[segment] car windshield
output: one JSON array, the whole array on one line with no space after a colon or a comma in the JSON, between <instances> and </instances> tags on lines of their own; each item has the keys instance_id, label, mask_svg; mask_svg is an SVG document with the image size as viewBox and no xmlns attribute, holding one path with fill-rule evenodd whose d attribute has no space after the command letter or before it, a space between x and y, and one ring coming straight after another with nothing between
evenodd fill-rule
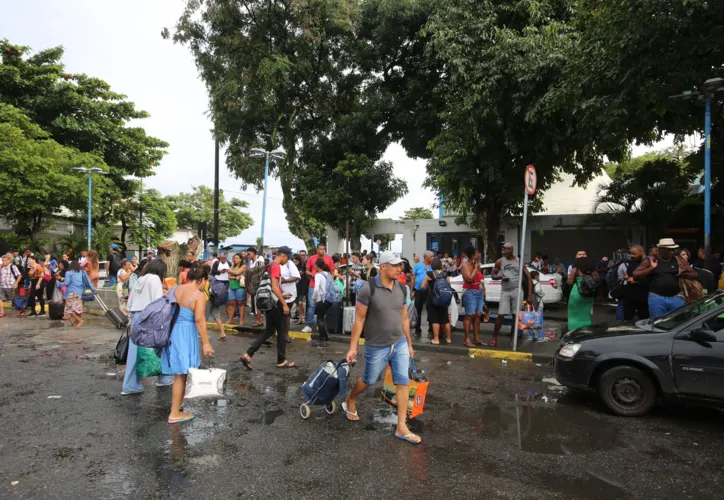
<instances>
[{"instance_id":1,"label":"car windshield","mask_svg":"<svg viewBox=\"0 0 724 500\"><path fill-rule=\"evenodd\" d=\"M724 295L719 294L710 295L686 305L662 317L652 320L652 326L656 329L667 331L671 331L690 321L700 315L717 308L724 304Z\"/></svg>"}]
</instances>

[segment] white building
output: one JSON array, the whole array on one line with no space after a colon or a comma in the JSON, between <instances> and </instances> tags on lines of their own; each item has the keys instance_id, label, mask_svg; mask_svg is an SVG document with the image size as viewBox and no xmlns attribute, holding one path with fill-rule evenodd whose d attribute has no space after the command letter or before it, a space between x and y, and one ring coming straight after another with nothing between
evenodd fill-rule
<instances>
[{"instance_id":1,"label":"white building","mask_svg":"<svg viewBox=\"0 0 724 500\"><path fill-rule=\"evenodd\" d=\"M577 250L582 249L587 251L591 259L598 260L604 255L611 256L616 249L627 247L632 243L644 243L642 230L634 231L633 241L629 243L622 228L593 225L589 218L594 212L597 195L600 188L609 184L612 180L603 172L584 187L573 186L574 176L564 174L560 180L544 193L539 192L534 196L542 196L544 210L529 217L523 259L528 261L537 251L552 258L558 257L565 261L571 261ZM415 255L421 256L427 249L457 255L466 247L471 245L482 250L484 244L479 233L466 226L455 224L456 216L445 214L443 209L440 218L424 220L399 220L381 221L365 232L376 234L394 234L402 236L402 255L410 259ZM504 220L502 229L498 236L499 243L512 242L518 250L521 240L521 217ZM330 252L345 252L345 239L328 227L328 247Z\"/></svg>"}]
</instances>

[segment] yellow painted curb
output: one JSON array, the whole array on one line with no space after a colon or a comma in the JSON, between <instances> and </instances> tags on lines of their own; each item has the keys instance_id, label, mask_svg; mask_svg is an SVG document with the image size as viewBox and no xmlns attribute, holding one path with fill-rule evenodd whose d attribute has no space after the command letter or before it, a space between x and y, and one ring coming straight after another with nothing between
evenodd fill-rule
<instances>
[{"instance_id":1,"label":"yellow painted curb","mask_svg":"<svg viewBox=\"0 0 724 500\"><path fill-rule=\"evenodd\" d=\"M507 351L489 350L473 348L469 350L469 355L482 358L500 359L504 359L516 361L532 362L532 354L528 353Z\"/></svg>"},{"instance_id":2,"label":"yellow painted curb","mask_svg":"<svg viewBox=\"0 0 724 500\"><path fill-rule=\"evenodd\" d=\"M210 329L218 330L218 326L217 326L216 322L207 322L207 328ZM237 325L233 325L223 324L224 329L225 331L229 330L234 331Z\"/></svg>"},{"instance_id":3,"label":"yellow painted curb","mask_svg":"<svg viewBox=\"0 0 724 500\"><path fill-rule=\"evenodd\" d=\"M310 333L305 333L298 331L290 331L288 332L288 336L289 338L298 339L302 339L306 340L312 338L312 334Z\"/></svg>"}]
</instances>

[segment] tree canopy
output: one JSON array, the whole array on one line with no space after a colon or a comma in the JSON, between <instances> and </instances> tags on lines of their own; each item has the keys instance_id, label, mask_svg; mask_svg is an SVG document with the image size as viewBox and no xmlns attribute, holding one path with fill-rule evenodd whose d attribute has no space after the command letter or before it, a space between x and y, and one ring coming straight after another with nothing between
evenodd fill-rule
<instances>
[{"instance_id":1,"label":"tree canopy","mask_svg":"<svg viewBox=\"0 0 724 500\"><path fill-rule=\"evenodd\" d=\"M209 228L213 228L214 212L214 190L206 186L194 186L191 193L184 193L174 196L167 196L166 199L179 227L193 230L198 228L200 222L206 222ZM234 198L228 201L226 200L222 189L219 193L219 241L238 235L253 224L253 220L248 213L243 210L248 206L247 202Z\"/></svg>"},{"instance_id":2,"label":"tree canopy","mask_svg":"<svg viewBox=\"0 0 724 500\"><path fill-rule=\"evenodd\" d=\"M433 219L433 214L431 209L422 207L415 207L405 211L402 219L413 219L417 220L426 219Z\"/></svg>"}]
</instances>

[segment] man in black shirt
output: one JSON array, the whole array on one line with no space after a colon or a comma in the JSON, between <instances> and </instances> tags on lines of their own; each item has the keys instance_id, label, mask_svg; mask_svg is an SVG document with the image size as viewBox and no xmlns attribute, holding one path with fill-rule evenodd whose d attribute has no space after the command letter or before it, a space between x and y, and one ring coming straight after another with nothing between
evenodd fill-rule
<instances>
[{"instance_id":1,"label":"man in black shirt","mask_svg":"<svg viewBox=\"0 0 724 500\"><path fill-rule=\"evenodd\" d=\"M111 244L109 247L109 252L106 261L106 278L105 286L111 287L117 285L117 274L121 267L121 260L118 253L118 244Z\"/></svg>"},{"instance_id":2,"label":"man in black shirt","mask_svg":"<svg viewBox=\"0 0 724 500\"><path fill-rule=\"evenodd\" d=\"M644 260L644 248L640 245L634 245L629 249L631 260L627 261L621 263L618 272L619 277L623 272L622 280L626 282L623 287L623 308L624 320L630 321L638 314L639 319L649 319L648 296L648 281L645 279L634 279L634 273Z\"/></svg>"}]
</instances>

